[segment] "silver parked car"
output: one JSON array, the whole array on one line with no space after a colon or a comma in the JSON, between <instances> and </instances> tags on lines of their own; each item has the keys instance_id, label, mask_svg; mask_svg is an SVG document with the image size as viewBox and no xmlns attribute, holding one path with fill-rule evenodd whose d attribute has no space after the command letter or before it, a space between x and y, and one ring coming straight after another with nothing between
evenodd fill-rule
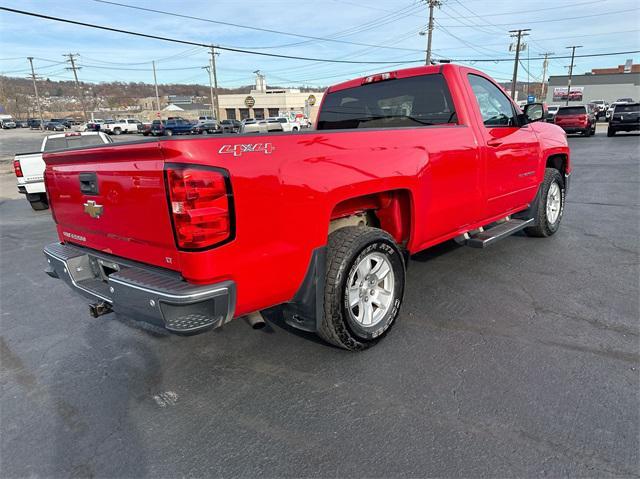
<instances>
[{"instance_id":1,"label":"silver parked car","mask_svg":"<svg viewBox=\"0 0 640 479\"><path fill-rule=\"evenodd\" d=\"M282 124L275 119L264 119L260 120L248 120L242 123L240 134L257 133L280 132L284 131Z\"/></svg>"}]
</instances>

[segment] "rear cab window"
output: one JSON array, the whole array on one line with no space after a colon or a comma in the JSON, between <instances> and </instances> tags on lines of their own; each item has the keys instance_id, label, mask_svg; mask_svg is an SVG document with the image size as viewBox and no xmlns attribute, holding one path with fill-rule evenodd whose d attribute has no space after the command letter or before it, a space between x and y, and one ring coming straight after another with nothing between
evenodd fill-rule
<instances>
[{"instance_id":1,"label":"rear cab window","mask_svg":"<svg viewBox=\"0 0 640 479\"><path fill-rule=\"evenodd\" d=\"M99 135L83 135L81 136L71 136L48 139L44 147L44 151L51 151L63 149L90 146L96 146L106 144Z\"/></svg>"},{"instance_id":2,"label":"rear cab window","mask_svg":"<svg viewBox=\"0 0 640 479\"><path fill-rule=\"evenodd\" d=\"M392 79L336 91L327 94L321 109L317 126L318 130L336 129L416 127L457 123L454 105L445 79L440 73L412 77Z\"/></svg>"}]
</instances>

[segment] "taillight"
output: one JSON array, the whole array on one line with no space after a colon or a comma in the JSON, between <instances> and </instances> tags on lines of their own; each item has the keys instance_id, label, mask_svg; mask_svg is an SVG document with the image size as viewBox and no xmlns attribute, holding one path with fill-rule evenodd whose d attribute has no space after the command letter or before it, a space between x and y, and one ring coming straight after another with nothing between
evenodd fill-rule
<instances>
[{"instance_id":1,"label":"taillight","mask_svg":"<svg viewBox=\"0 0 640 479\"><path fill-rule=\"evenodd\" d=\"M21 168L20 161L18 160L14 160L13 163L13 165L16 177L20 177L19 178L23 177L23 173Z\"/></svg>"},{"instance_id":2,"label":"taillight","mask_svg":"<svg viewBox=\"0 0 640 479\"><path fill-rule=\"evenodd\" d=\"M222 170L191 166L172 165L166 168L166 178L175 237L178 248L188 250L195 250L206 249L232 239L233 232L232 201L230 186L226 175Z\"/></svg>"}]
</instances>

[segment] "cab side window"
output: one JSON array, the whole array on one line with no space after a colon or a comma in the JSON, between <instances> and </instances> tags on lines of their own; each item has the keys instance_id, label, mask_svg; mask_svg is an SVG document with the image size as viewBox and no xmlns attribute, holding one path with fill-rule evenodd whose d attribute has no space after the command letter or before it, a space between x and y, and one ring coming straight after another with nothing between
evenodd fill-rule
<instances>
[{"instance_id":1,"label":"cab side window","mask_svg":"<svg viewBox=\"0 0 640 479\"><path fill-rule=\"evenodd\" d=\"M485 78L477 75L469 74L468 77L470 84L479 106L484 125L488 127L517 126L516 114L511 102L505 94L494 84Z\"/></svg>"}]
</instances>

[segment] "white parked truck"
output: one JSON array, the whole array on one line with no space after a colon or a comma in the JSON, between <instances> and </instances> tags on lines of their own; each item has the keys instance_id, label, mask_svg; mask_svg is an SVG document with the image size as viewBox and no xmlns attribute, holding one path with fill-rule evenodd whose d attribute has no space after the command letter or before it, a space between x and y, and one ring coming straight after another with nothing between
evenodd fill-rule
<instances>
[{"instance_id":1,"label":"white parked truck","mask_svg":"<svg viewBox=\"0 0 640 479\"><path fill-rule=\"evenodd\" d=\"M17 154L13 160L14 169L17 179L17 186L20 193L24 194L34 210L43 210L48 208L48 202L46 194L44 179L45 162L42 157L43 152L86 146L93 146L112 143L112 139L102 132L70 132L59 134L50 135L44 138L39 152Z\"/></svg>"},{"instance_id":2,"label":"white parked truck","mask_svg":"<svg viewBox=\"0 0 640 479\"><path fill-rule=\"evenodd\" d=\"M108 121L102 124L100 131L104 131L105 133L117 135L124 133L138 133L138 125L141 124L141 121L134 119L126 119L122 120L118 120Z\"/></svg>"}]
</instances>

